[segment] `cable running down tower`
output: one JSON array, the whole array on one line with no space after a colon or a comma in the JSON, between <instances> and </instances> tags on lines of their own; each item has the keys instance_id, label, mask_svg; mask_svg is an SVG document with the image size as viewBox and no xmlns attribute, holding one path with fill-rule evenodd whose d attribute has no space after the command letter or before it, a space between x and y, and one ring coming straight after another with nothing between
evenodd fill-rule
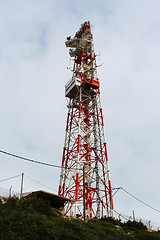
<instances>
[{"instance_id":1,"label":"cable running down tower","mask_svg":"<svg viewBox=\"0 0 160 240\"><path fill-rule=\"evenodd\" d=\"M86 218L100 217L100 211L101 207L105 210L107 216L113 216L113 201L108 160L107 149L104 130L104 123L100 98L100 85L96 69L96 56L94 52L93 41L93 37L91 30L90 22L88 21L81 25L81 28L76 33L74 38L68 37L65 43L66 47L70 48L69 51L71 58L74 58L73 75L70 81L65 86L65 96L68 100L68 112L62 160L62 168L60 178L60 182L58 194L73 200L65 206L65 214L70 212L74 215L78 215L83 216L83 199L85 199ZM83 166L85 170L85 189L83 189Z\"/></svg>"}]
</instances>

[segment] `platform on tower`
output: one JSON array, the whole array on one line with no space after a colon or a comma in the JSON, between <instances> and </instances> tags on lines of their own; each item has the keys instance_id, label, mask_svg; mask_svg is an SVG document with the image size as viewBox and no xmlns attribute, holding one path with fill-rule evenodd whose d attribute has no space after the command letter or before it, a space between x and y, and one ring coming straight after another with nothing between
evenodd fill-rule
<instances>
[{"instance_id":1,"label":"platform on tower","mask_svg":"<svg viewBox=\"0 0 160 240\"><path fill-rule=\"evenodd\" d=\"M75 96L78 90L77 88L81 85L81 78L75 77L71 79L65 86L65 97L71 98Z\"/></svg>"},{"instance_id":2,"label":"platform on tower","mask_svg":"<svg viewBox=\"0 0 160 240\"><path fill-rule=\"evenodd\" d=\"M99 87L99 80L97 79L93 79L89 80L85 79L82 79L78 77L75 77L71 79L65 86L65 97L71 98L75 97L79 90L79 88L81 85L85 85L85 88L88 89L92 88L94 89L98 89Z\"/></svg>"}]
</instances>

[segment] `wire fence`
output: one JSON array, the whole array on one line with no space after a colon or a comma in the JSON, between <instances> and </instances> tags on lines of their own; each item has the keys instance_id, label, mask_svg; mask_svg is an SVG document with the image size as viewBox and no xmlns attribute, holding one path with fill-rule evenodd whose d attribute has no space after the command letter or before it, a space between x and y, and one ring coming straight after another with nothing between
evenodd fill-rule
<instances>
[{"instance_id":1,"label":"wire fence","mask_svg":"<svg viewBox=\"0 0 160 240\"><path fill-rule=\"evenodd\" d=\"M12 191L12 188L8 189L9 190L1 188L0 189L0 198L2 199L6 199L10 197L18 197L19 198L20 197L20 193L18 193L14 191Z\"/></svg>"},{"instance_id":2,"label":"wire fence","mask_svg":"<svg viewBox=\"0 0 160 240\"><path fill-rule=\"evenodd\" d=\"M140 222L144 224L147 228L147 229L154 230L159 230L160 228L160 223L155 223L150 220L141 218L139 218L127 215L119 212L120 211L114 210L114 215L115 219L120 220L123 222L132 221Z\"/></svg>"}]
</instances>

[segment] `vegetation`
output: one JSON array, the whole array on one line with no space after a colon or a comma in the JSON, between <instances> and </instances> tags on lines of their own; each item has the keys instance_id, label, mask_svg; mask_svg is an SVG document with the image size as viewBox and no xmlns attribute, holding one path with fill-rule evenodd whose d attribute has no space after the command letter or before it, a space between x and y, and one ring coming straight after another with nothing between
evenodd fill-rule
<instances>
[{"instance_id":1,"label":"vegetation","mask_svg":"<svg viewBox=\"0 0 160 240\"><path fill-rule=\"evenodd\" d=\"M83 221L79 219L75 219L65 218L56 214L50 207L50 203L41 199L28 199L20 200L16 198L10 198L4 203L0 202L0 240L43 240L62 240L106 240L128 240L133 239L138 240L153 240L160 239L160 233L156 232L150 233L146 231L146 227L141 223L128 221L127 223L123 223L119 221L109 218L104 218L99 220L95 219L89 221L84 225Z\"/></svg>"}]
</instances>

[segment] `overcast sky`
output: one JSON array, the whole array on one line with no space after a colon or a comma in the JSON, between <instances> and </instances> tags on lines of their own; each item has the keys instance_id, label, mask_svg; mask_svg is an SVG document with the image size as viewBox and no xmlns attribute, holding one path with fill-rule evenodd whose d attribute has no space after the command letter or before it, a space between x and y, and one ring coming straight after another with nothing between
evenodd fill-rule
<instances>
[{"instance_id":1,"label":"overcast sky","mask_svg":"<svg viewBox=\"0 0 160 240\"><path fill-rule=\"evenodd\" d=\"M0 0L0 149L26 157L53 164L61 165L62 151L64 140L67 108L64 93L64 85L71 78L72 74L67 68L71 67L72 62L69 57L68 50L64 44L66 37L74 35L84 21L91 21L98 64L103 64L98 69L98 74L101 84L101 94L107 140L112 183L113 187L122 187L153 207L160 209L160 194L159 187L160 165L159 157L160 153L160 113L159 109L160 101L160 0L87 0L76 1L66 0ZM0 154L0 180L24 173L24 192L41 189L56 193L58 189L60 170L55 168L48 167L26 162ZM131 216L134 209L136 217L153 221L153 225L160 226L160 214L137 202L121 190L114 197L115 209L123 214ZM0 182L0 190L12 187L14 192L20 192L20 177L10 181ZM27 176L53 189L45 187L31 180Z\"/></svg>"}]
</instances>

